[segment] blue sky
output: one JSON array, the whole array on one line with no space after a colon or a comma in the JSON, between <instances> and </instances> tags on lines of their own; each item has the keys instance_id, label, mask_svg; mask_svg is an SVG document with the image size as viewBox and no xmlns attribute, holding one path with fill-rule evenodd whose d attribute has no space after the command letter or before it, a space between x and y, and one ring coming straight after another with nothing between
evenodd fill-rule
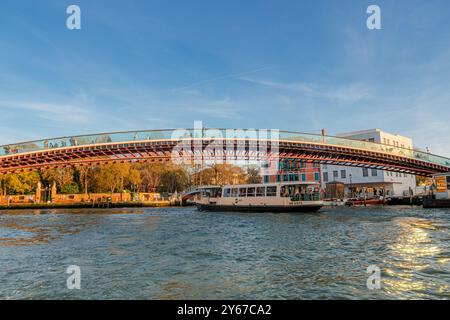
<instances>
[{"instance_id":1,"label":"blue sky","mask_svg":"<svg viewBox=\"0 0 450 320\"><path fill-rule=\"evenodd\" d=\"M329 134L377 127L387 131L412 137L417 146L430 148L431 152L450 156L450 4L449 0L435 1L358 1L354 0L326 1L196 1L126 1L4 0L0 6L0 144L58 136L110 131L192 127L194 120L202 120L205 126L267 128L312 132L325 128ZM382 30L369 31L366 26L366 8L371 4L380 5L382 13ZM70 31L66 27L66 8L71 4L80 5L82 13L82 29Z\"/></svg>"}]
</instances>

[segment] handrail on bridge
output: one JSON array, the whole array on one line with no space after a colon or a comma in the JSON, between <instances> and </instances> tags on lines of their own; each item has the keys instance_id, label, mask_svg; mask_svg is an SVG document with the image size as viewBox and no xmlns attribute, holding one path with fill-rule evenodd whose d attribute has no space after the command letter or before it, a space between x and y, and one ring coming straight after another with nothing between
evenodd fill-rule
<instances>
[{"instance_id":1,"label":"handrail on bridge","mask_svg":"<svg viewBox=\"0 0 450 320\"><path fill-rule=\"evenodd\" d=\"M102 144L138 141L167 140L173 140L173 133L179 130L183 130L190 133L193 138L200 130L203 138L209 138L203 134L211 130L220 131L223 138L227 137L227 130L246 130L244 129L225 129L209 128L191 129L173 129L149 130L103 133L88 135L82 135L38 140L0 146L0 157L31 152L60 148L78 146L87 146L95 144ZM322 144L361 149L369 151L386 153L432 163L450 168L450 159L448 158L414 149L410 149L382 144L378 143L333 136L324 136L320 134L304 133L288 131L278 131L279 134L277 138L282 141L304 142L309 143ZM267 136L266 139L273 140ZM265 132L271 132L266 129Z\"/></svg>"}]
</instances>

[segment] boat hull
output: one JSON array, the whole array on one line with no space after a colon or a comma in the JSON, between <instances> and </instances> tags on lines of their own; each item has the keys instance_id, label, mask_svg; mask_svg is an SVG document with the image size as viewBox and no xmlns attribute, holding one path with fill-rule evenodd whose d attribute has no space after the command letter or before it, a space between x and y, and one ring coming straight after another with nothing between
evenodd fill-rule
<instances>
[{"instance_id":1,"label":"boat hull","mask_svg":"<svg viewBox=\"0 0 450 320\"><path fill-rule=\"evenodd\" d=\"M228 205L206 204L197 204L198 210L203 211L228 212L260 212L283 213L301 213L316 212L320 210L323 206L318 204L305 205L293 206L278 206L274 205L268 206L250 206Z\"/></svg>"}]
</instances>

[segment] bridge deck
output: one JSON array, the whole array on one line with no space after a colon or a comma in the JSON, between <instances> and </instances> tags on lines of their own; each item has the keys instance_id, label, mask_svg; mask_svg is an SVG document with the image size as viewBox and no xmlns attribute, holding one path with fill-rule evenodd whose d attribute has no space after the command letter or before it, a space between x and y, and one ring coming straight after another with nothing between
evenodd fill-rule
<instances>
[{"instance_id":1,"label":"bridge deck","mask_svg":"<svg viewBox=\"0 0 450 320\"><path fill-rule=\"evenodd\" d=\"M201 155L194 152L189 153L190 158L215 159L225 157L231 148L233 157L245 159L257 159L261 156L259 152L254 152L262 145L267 146L270 156L312 161L322 163L360 166L425 175L450 171L450 159L416 150L351 139L313 134L281 131L275 133L268 131L235 131L231 129L183 129L181 130L157 130L107 133L49 139L0 146L0 174L24 170L30 170L46 167L53 167L73 165L98 164L107 161L155 161L170 160L174 148L181 141L185 144L191 144L193 150L201 146ZM206 151L213 148L214 154Z\"/></svg>"}]
</instances>

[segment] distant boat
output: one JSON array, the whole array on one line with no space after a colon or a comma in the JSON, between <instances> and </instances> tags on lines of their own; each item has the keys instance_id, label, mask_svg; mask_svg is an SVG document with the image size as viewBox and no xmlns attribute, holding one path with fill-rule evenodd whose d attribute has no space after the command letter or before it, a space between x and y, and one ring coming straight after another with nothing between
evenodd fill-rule
<instances>
[{"instance_id":1,"label":"distant boat","mask_svg":"<svg viewBox=\"0 0 450 320\"><path fill-rule=\"evenodd\" d=\"M196 202L198 209L208 211L228 211L251 212L314 212L319 210L324 206L321 195L319 183L286 182L286 183L253 184L214 186L205 186L199 188L201 192Z\"/></svg>"}]
</instances>

